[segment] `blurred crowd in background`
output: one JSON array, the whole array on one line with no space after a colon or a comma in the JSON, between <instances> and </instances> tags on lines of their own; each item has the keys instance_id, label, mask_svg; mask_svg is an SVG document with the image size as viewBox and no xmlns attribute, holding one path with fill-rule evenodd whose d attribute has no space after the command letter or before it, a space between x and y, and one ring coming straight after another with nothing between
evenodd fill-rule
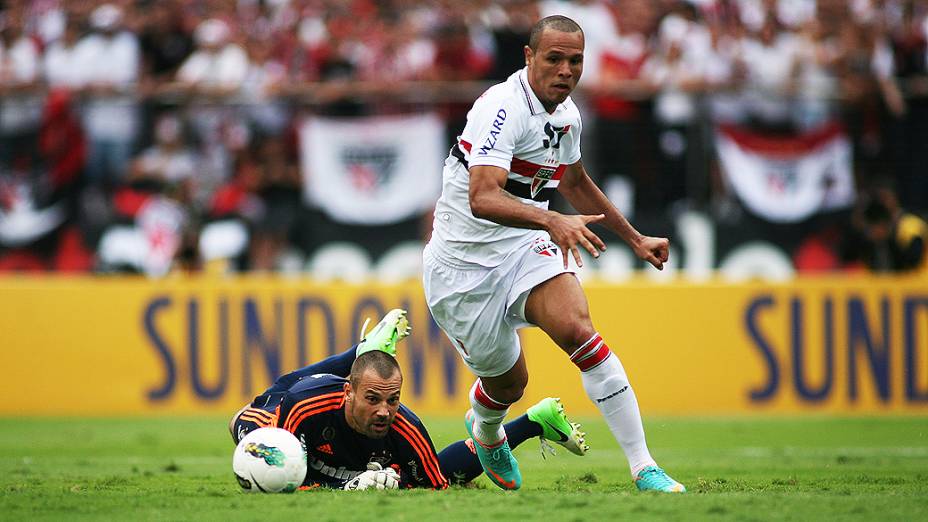
<instances>
[{"instance_id":1,"label":"blurred crowd in background","mask_svg":"<svg viewBox=\"0 0 928 522\"><path fill-rule=\"evenodd\" d=\"M524 65L523 48L533 22L548 14L566 14L580 23L586 35L585 70L575 97L584 118L584 163L604 189L645 233L679 236L682 217L698 217L715 252L707 263L716 268L727 251L761 239L785 253L795 271L856 269L903 270L923 259L892 241L899 220L928 211L928 0L577 0L573 1L327 0L124 0L118 1L6 0L0 12L0 271L144 272L153 275L204 268L219 259L224 270L304 271L327 244L354 244L375 263L395 245L427 239L432 219L428 210L385 224L344 223L305 197L304 186L313 175L300 144L301 123L309 116L350 119L434 112L444 124L443 147L451 146L476 95ZM778 222L745 209L722 174L714 145L717 126L734 126L770 137L800 135L838 124L850 144L853 200L791 223ZM440 176L440 162L422 167L423 176ZM915 223L906 237L923 238L925 233Z\"/></svg>"}]
</instances>

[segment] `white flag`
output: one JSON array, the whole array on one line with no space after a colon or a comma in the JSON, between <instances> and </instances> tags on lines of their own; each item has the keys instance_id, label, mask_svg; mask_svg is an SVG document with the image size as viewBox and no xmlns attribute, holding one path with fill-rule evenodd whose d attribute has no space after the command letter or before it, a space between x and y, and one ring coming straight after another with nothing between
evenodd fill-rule
<instances>
[{"instance_id":1,"label":"white flag","mask_svg":"<svg viewBox=\"0 0 928 522\"><path fill-rule=\"evenodd\" d=\"M719 126L716 133L716 144L723 173L727 182L750 211L773 222L788 223L801 221L820 211L851 206L855 197L852 172L851 147L840 126L833 124L809 133L785 137L764 135L731 126Z\"/></svg>"},{"instance_id":2,"label":"white flag","mask_svg":"<svg viewBox=\"0 0 928 522\"><path fill-rule=\"evenodd\" d=\"M443 123L436 115L339 119L311 117L304 121L301 130L301 162L304 181L304 196L309 204L321 209L333 219L341 223L374 225L394 223L427 211L433 206L441 191L442 169L445 152Z\"/></svg>"}]
</instances>

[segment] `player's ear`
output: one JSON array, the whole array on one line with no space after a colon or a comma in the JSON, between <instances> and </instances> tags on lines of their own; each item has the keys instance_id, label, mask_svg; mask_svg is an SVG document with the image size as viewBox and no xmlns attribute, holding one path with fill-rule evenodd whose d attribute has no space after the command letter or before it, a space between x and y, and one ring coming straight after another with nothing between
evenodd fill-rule
<instances>
[{"instance_id":1,"label":"player's ear","mask_svg":"<svg viewBox=\"0 0 928 522\"><path fill-rule=\"evenodd\" d=\"M350 400L352 394L352 390L350 382L345 382L344 385L343 389L345 397L346 400Z\"/></svg>"},{"instance_id":2,"label":"player's ear","mask_svg":"<svg viewBox=\"0 0 928 522\"><path fill-rule=\"evenodd\" d=\"M533 57L533 52L530 46L526 45L525 44L524 49L525 65L529 65Z\"/></svg>"}]
</instances>

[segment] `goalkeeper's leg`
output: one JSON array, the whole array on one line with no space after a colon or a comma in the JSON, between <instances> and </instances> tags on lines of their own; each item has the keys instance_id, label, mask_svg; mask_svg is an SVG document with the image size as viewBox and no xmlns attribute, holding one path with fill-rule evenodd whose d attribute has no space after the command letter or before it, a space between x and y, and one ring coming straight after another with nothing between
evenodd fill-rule
<instances>
[{"instance_id":1,"label":"goalkeeper's leg","mask_svg":"<svg viewBox=\"0 0 928 522\"><path fill-rule=\"evenodd\" d=\"M578 425L569 421L558 399L546 398L528 409L527 413L503 426L512 449L533 437L540 437L544 446L546 439L563 446L572 452L582 456L588 449ZM442 474L455 484L466 483L481 475L483 470L476 453L476 449L472 438L449 445L438 454Z\"/></svg>"},{"instance_id":2,"label":"goalkeeper's leg","mask_svg":"<svg viewBox=\"0 0 928 522\"><path fill-rule=\"evenodd\" d=\"M410 327L404 310L394 309L387 313L384 317L370 332L362 333L362 339L358 344L341 353L333 355L321 361L304 367L278 378L272 387L264 393L270 393L284 391L302 378L317 374L330 374L346 378L350 373L351 367L357 356L368 351L379 350L395 356L397 343L409 335Z\"/></svg>"}]
</instances>

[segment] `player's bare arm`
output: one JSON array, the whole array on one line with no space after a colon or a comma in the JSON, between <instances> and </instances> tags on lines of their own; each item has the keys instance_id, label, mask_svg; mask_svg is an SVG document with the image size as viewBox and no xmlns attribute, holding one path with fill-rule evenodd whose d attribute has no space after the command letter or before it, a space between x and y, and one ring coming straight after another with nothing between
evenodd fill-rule
<instances>
[{"instance_id":1,"label":"player's bare arm","mask_svg":"<svg viewBox=\"0 0 928 522\"><path fill-rule=\"evenodd\" d=\"M582 161L578 161L567 168L557 189L577 211L587 215L594 214L601 214L605 216L602 223L624 240L633 250L638 257L648 262L660 270L668 259L669 253L669 240L664 238L645 236L639 233L627 220L622 214L608 199L590 177L583 166ZM605 244L600 248L605 251Z\"/></svg>"},{"instance_id":2,"label":"player's bare arm","mask_svg":"<svg viewBox=\"0 0 928 522\"><path fill-rule=\"evenodd\" d=\"M472 213L476 217L510 227L546 230L554 243L561 248L565 269L568 263L568 253L572 254L579 267L583 265L578 249L583 246L593 257L598 257L600 251L605 249L605 243L585 225L604 219L605 215L566 215L524 204L504 190L508 172L504 169L492 166L475 166L470 169L469 198Z\"/></svg>"}]
</instances>

